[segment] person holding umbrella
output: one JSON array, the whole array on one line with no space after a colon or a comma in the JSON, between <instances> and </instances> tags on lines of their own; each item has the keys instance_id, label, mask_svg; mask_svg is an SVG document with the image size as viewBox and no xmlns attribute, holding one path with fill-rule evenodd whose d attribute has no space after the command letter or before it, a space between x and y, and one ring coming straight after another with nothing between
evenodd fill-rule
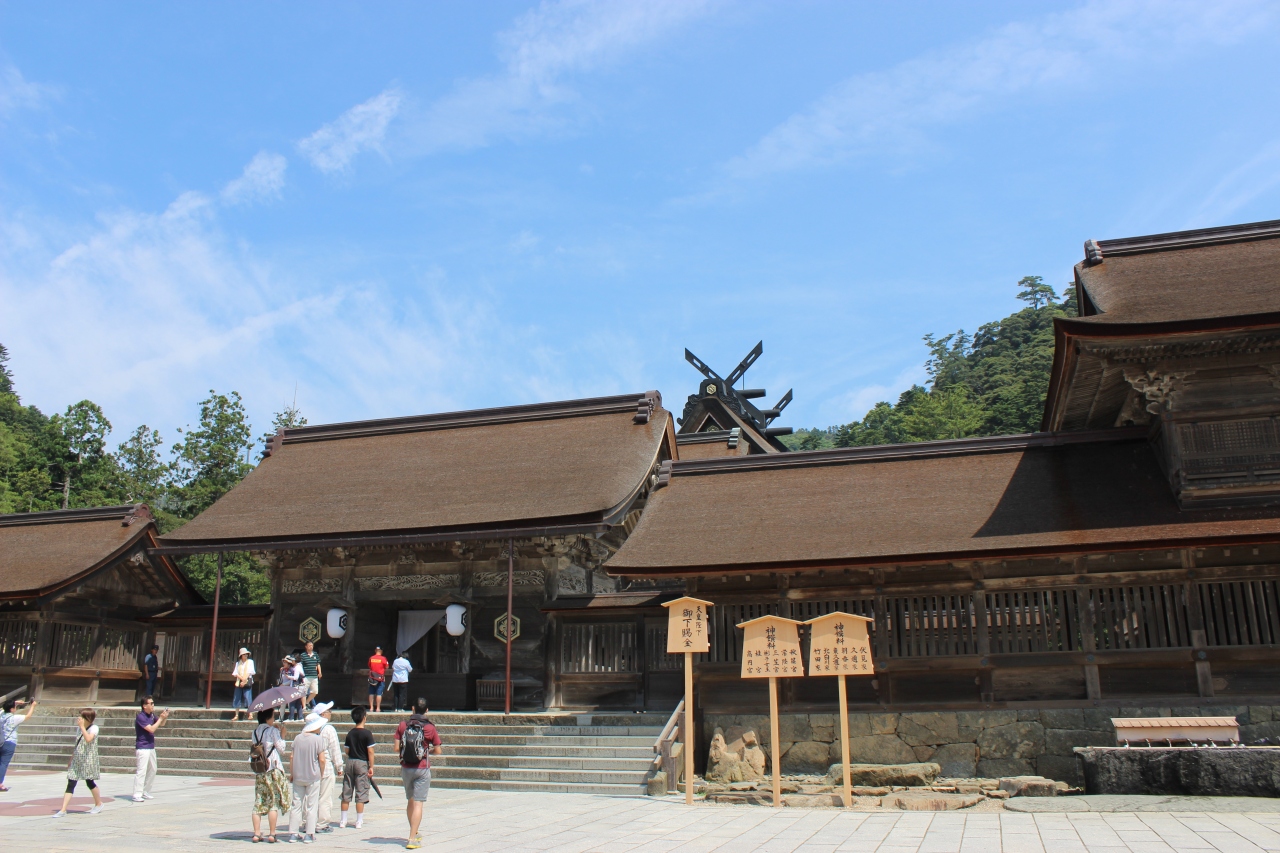
<instances>
[{"instance_id":1,"label":"person holding umbrella","mask_svg":"<svg viewBox=\"0 0 1280 853\"><path fill-rule=\"evenodd\" d=\"M276 708L269 707L257 713L258 726L253 731L250 763L255 775L255 800L252 816L254 834L252 840L256 843L264 840L261 831L261 818L265 815L268 819L268 833L265 837L268 842L273 843L277 840L275 836L279 816L291 809L291 793L288 779L284 771L283 756L285 728L283 722L276 722Z\"/></svg>"},{"instance_id":2,"label":"person holding umbrella","mask_svg":"<svg viewBox=\"0 0 1280 853\"><path fill-rule=\"evenodd\" d=\"M280 686L301 687L305 682L303 670L293 655L287 655L283 658L281 670L279 674ZM302 719L302 697L289 702L289 715L291 719L297 721ZM305 690L302 696L305 697Z\"/></svg>"}]
</instances>

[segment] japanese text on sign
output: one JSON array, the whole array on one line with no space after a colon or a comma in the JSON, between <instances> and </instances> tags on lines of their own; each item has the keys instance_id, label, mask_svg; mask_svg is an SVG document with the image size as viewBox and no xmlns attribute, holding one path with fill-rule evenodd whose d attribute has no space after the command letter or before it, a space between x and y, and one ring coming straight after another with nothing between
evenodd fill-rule
<instances>
[{"instance_id":1,"label":"japanese text on sign","mask_svg":"<svg viewBox=\"0 0 1280 853\"><path fill-rule=\"evenodd\" d=\"M741 674L742 678L775 677L803 677L805 672L801 653L797 621L775 616L766 616L740 625L744 631Z\"/></svg>"},{"instance_id":2,"label":"japanese text on sign","mask_svg":"<svg viewBox=\"0 0 1280 853\"><path fill-rule=\"evenodd\" d=\"M689 597L685 597L665 604L668 609L667 653L701 653L709 651L708 609L712 603Z\"/></svg>"},{"instance_id":3,"label":"japanese text on sign","mask_svg":"<svg viewBox=\"0 0 1280 853\"><path fill-rule=\"evenodd\" d=\"M874 673L874 665L867 627L869 620L863 617L837 612L809 621L810 637L809 675L869 675Z\"/></svg>"}]
</instances>

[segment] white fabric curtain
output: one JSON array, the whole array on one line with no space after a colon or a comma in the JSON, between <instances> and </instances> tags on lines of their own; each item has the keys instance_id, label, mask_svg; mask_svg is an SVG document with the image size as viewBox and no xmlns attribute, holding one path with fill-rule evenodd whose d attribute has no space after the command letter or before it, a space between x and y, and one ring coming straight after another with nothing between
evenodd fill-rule
<instances>
[{"instance_id":1,"label":"white fabric curtain","mask_svg":"<svg viewBox=\"0 0 1280 853\"><path fill-rule=\"evenodd\" d=\"M420 639L446 615L446 610L435 610L399 611L396 644L396 650L398 655L406 651L416 642Z\"/></svg>"}]
</instances>

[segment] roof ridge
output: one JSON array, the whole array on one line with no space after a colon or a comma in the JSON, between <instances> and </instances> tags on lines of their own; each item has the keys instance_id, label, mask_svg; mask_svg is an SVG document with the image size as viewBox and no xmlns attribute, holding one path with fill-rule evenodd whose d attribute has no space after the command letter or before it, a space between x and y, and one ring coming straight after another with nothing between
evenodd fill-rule
<instances>
[{"instance_id":1,"label":"roof ridge","mask_svg":"<svg viewBox=\"0 0 1280 853\"><path fill-rule=\"evenodd\" d=\"M128 526L138 519L154 520L149 508L143 503L96 507L9 514L0 514L0 527L10 527L43 524L121 519L125 522L124 526Z\"/></svg>"},{"instance_id":2,"label":"roof ridge","mask_svg":"<svg viewBox=\"0 0 1280 853\"><path fill-rule=\"evenodd\" d=\"M756 455L673 461L670 466L670 476L708 475L780 468L817 467L835 465L960 455L1079 444L1145 439L1148 433L1148 426L1086 431L1071 431L954 439L914 443L792 452L785 454Z\"/></svg>"},{"instance_id":3,"label":"roof ridge","mask_svg":"<svg viewBox=\"0 0 1280 853\"><path fill-rule=\"evenodd\" d=\"M1093 265L1104 262L1107 257L1134 255L1162 251L1191 248L1280 237L1280 219L1257 222L1107 240L1086 241L1086 264Z\"/></svg>"},{"instance_id":4,"label":"roof ridge","mask_svg":"<svg viewBox=\"0 0 1280 853\"><path fill-rule=\"evenodd\" d=\"M637 424L647 423L651 414L662 402L660 391L652 390L639 393L444 413L439 413L291 428L278 431L267 447L265 456L269 456L284 444L457 428L627 412L632 413Z\"/></svg>"}]
</instances>

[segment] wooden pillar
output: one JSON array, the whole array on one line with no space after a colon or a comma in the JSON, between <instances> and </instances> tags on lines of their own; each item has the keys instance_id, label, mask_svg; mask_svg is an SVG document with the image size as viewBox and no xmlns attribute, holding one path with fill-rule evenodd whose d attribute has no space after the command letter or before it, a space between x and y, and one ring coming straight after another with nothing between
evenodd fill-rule
<instances>
[{"instance_id":1,"label":"wooden pillar","mask_svg":"<svg viewBox=\"0 0 1280 853\"><path fill-rule=\"evenodd\" d=\"M770 713L770 742L773 806L778 809L783 805L781 795L779 742L780 734L778 711L778 704L777 681L776 677L770 676L768 679L769 687Z\"/></svg>"},{"instance_id":2,"label":"wooden pillar","mask_svg":"<svg viewBox=\"0 0 1280 853\"><path fill-rule=\"evenodd\" d=\"M1096 639L1096 603L1089 586L1077 586L1078 610L1080 618L1081 646L1086 655L1083 671L1087 698L1094 701L1102 699L1099 668L1094 659L1097 648ZM1078 556L1073 563L1077 577L1085 575L1087 571L1087 558Z\"/></svg>"},{"instance_id":3,"label":"wooden pillar","mask_svg":"<svg viewBox=\"0 0 1280 853\"><path fill-rule=\"evenodd\" d=\"M1207 659L1208 643L1199 588L1194 582L1196 562L1194 552L1189 549L1182 549L1181 554L1182 567L1186 569L1188 578L1184 587L1191 644L1199 696L1203 698L1213 698L1214 692L1211 664Z\"/></svg>"},{"instance_id":4,"label":"wooden pillar","mask_svg":"<svg viewBox=\"0 0 1280 853\"><path fill-rule=\"evenodd\" d=\"M980 565L975 564L971 569L972 576L976 578L971 598L975 624L975 636L976 650L980 658L980 669L978 677L979 697L981 702L990 703L994 701L993 673L990 665L991 637L991 622L988 612L986 592Z\"/></svg>"},{"instance_id":5,"label":"wooden pillar","mask_svg":"<svg viewBox=\"0 0 1280 853\"><path fill-rule=\"evenodd\" d=\"M46 608L41 611L33 660L33 672L29 698L40 699L43 691L45 668L50 664L52 652L53 637L55 626L51 621L52 613Z\"/></svg>"}]
</instances>

